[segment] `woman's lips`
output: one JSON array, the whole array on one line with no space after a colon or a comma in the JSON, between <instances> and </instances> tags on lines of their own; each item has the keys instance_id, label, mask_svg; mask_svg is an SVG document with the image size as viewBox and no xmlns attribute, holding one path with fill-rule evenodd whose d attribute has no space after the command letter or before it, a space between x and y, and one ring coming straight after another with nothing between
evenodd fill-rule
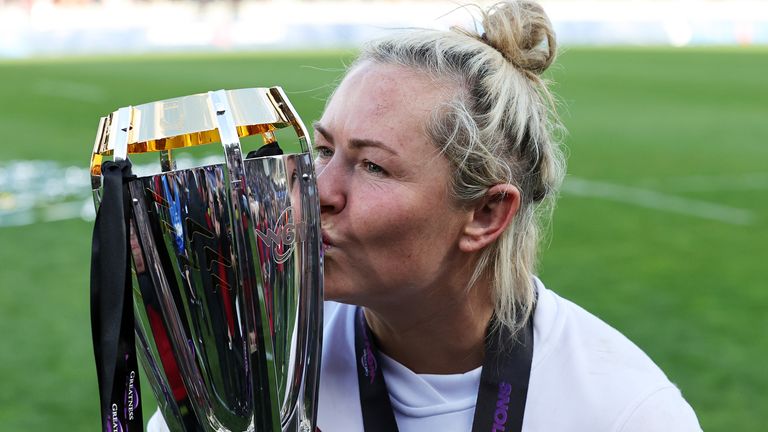
<instances>
[{"instance_id":1,"label":"woman's lips","mask_svg":"<svg viewBox=\"0 0 768 432\"><path fill-rule=\"evenodd\" d=\"M334 243L330 236L324 231L322 231L322 240L323 250L326 251L330 249L334 246Z\"/></svg>"}]
</instances>

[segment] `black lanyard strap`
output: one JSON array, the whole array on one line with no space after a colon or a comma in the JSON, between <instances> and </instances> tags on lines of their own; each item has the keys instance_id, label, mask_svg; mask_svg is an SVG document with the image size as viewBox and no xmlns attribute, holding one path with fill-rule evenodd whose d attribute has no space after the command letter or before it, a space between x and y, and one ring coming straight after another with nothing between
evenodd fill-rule
<instances>
[{"instance_id":1,"label":"black lanyard strap","mask_svg":"<svg viewBox=\"0 0 768 432\"><path fill-rule=\"evenodd\" d=\"M132 288L130 265L129 227L130 199L126 184L134 178L131 172L131 163L127 160L116 162L109 161L102 164L103 180L102 202L98 210L93 232L91 274L91 310L92 334L100 398L100 411L102 418L102 431L123 431L140 432L143 428L139 391L139 380L135 345Z\"/></svg>"},{"instance_id":2,"label":"black lanyard strap","mask_svg":"<svg viewBox=\"0 0 768 432\"><path fill-rule=\"evenodd\" d=\"M522 428L533 354L533 314L517 334L517 340L512 337L508 328L500 325L497 331L487 335L484 361L473 424L473 432L521 432ZM511 347L503 346L499 342L515 341Z\"/></svg>"},{"instance_id":3,"label":"black lanyard strap","mask_svg":"<svg viewBox=\"0 0 768 432\"><path fill-rule=\"evenodd\" d=\"M489 332L486 338L485 353L474 417L472 432L521 432L529 382L533 352L533 313L514 339L507 327L489 325ZM380 355L362 309L358 306L355 317L355 352L358 376L359 391L364 428L365 432L397 432L398 428L381 367ZM516 341L510 346L501 345L508 341Z\"/></svg>"},{"instance_id":4,"label":"black lanyard strap","mask_svg":"<svg viewBox=\"0 0 768 432\"><path fill-rule=\"evenodd\" d=\"M364 430L368 432L394 432L398 430L381 366L380 356L365 318L362 308L358 307L356 311L355 322L355 348L360 399L363 416Z\"/></svg>"}]
</instances>

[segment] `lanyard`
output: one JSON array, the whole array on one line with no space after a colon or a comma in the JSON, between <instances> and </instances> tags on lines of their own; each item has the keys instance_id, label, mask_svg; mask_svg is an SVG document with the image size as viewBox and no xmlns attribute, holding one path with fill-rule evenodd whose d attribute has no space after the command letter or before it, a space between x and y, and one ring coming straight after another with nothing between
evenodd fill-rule
<instances>
[{"instance_id":1,"label":"lanyard","mask_svg":"<svg viewBox=\"0 0 768 432\"><path fill-rule=\"evenodd\" d=\"M103 179L103 198L98 210L93 233L91 271L91 312L92 334L99 389L102 431L143 431L143 426L134 331L134 318L130 261L129 229L130 197L126 185L135 178L131 172L131 163L126 160L117 162L108 161L102 165Z\"/></svg>"},{"instance_id":2,"label":"lanyard","mask_svg":"<svg viewBox=\"0 0 768 432\"><path fill-rule=\"evenodd\" d=\"M512 347L501 347L498 342L512 340L507 327L499 327L498 331L488 334L486 338L485 354L473 423L472 432L520 432L522 427L533 353L533 314L518 334L517 339ZM355 319L355 350L361 406L365 432L397 432L398 430L381 366L380 357L362 308L357 307Z\"/></svg>"}]
</instances>

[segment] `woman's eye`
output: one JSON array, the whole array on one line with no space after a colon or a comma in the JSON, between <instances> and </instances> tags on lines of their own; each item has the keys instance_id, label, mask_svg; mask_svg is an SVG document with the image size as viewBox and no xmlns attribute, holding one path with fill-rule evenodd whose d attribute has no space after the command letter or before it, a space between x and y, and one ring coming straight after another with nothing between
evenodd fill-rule
<instances>
[{"instance_id":1,"label":"woman's eye","mask_svg":"<svg viewBox=\"0 0 768 432\"><path fill-rule=\"evenodd\" d=\"M329 158L333 156L333 151L331 148L324 146L317 146L315 148L314 147L315 153L318 158Z\"/></svg>"},{"instance_id":2,"label":"woman's eye","mask_svg":"<svg viewBox=\"0 0 768 432\"><path fill-rule=\"evenodd\" d=\"M364 168L369 172L373 174L380 175L382 175L386 173L384 169L380 166L370 161L364 159L363 164Z\"/></svg>"}]
</instances>

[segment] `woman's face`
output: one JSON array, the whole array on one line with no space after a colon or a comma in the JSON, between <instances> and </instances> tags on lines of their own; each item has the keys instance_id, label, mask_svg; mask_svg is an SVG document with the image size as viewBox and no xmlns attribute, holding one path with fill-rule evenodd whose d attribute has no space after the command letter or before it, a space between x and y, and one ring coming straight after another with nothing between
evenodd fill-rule
<instances>
[{"instance_id":1,"label":"woman's face","mask_svg":"<svg viewBox=\"0 0 768 432\"><path fill-rule=\"evenodd\" d=\"M325 298L365 306L402 304L415 296L446 295L445 288L455 284L455 277L467 271L467 256L458 249L458 241L471 213L456 206L450 196L451 166L426 137L425 124L436 107L449 100L455 89L408 68L364 62L353 69L345 78L333 96L320 121L315 124L316 163L325 253Z\"/></svg>"}]
</instances>

